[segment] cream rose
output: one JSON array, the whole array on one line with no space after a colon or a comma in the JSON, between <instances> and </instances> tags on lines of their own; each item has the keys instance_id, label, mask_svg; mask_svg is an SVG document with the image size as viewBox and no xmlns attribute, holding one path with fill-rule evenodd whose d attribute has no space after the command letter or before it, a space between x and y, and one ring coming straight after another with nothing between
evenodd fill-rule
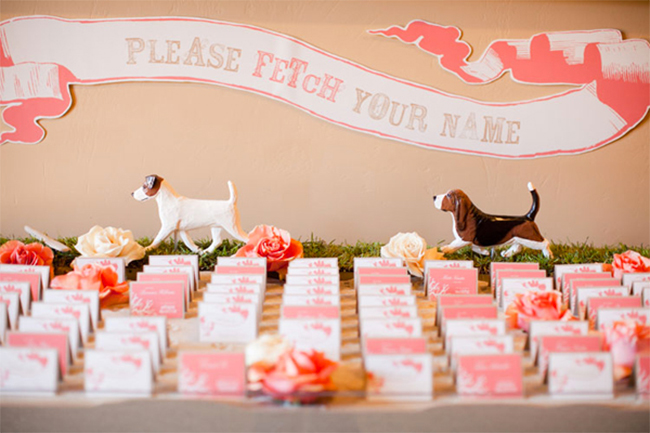
<instances>
[{"instance_id":1,"label":"cream rose","mask_svg":"<svg viewBox=\"0 0 650 433\"><path fill-rule=\"evenodd\" d=\"M404 259L408 267L409 273L418 277L423 277L424 265L424 260L438 260L443 258L443 254L438 252L437 248L427 249L427 244L425 239L420 236L415 232L405 233L400 232L391 238L387 244L381 248L381 257L390 258L400 258Z\"/></svg>"},{"instance_id":2,"label":"cream rose","mask_svg":"<svg viewBox=\"0 0 650 433\"><path fill-rule=\"evenodd\" d=\"M134 260L138 260L144 257L145 253L145 248L139 245L134 239L130 230L124 230L112 227L103 228L99 226L93 226L89 232L79 237L78 241L75 247L83 257L120 257L125 259L126 265Z\"/></svg>"},{"instance_id":3,"label":"cream rose","mask_svg":"<svg viewBox=\"0 0 650 433\"><path fill-rule=\"evenodd\" d=\"M246 346L245 353L245 362L247 366L260 362L261 362L267 365L272 365L276 363L280 356L282 354L290 350L292 347L291 343L283 337L279 335L269 335L268 334L260 337Z\"/></svg>"}]
</instances>

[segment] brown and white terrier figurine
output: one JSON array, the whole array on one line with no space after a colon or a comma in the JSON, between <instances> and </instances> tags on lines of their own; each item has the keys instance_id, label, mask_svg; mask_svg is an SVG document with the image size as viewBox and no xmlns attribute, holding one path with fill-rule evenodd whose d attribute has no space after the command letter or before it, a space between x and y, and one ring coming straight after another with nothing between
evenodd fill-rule
<instances>
[{"instance_id":1,"label":"brown and white terrier figurine","mask_svg":"<svg viewBox=\"0 0 650 433\"><path fill-rule=\"evenodd\" d=\"M443 195L437 195L433 197L435 207L441 210L451 212L453 219L453 229L455 240L448 245L441 248L444 254L452 253L465 246L472 245L473 251L485 255L489 254L488 248L503 246L511 246L508 250L502 252L502 257L510 257L520 252L523 247L539 250L548 258L553 257L549 245L549 241L544 238L534 220L539 208L540 198L535 188L529 181L528 188L532 195L533 203L527 214L523 216L502 216L486 214L476 207L462 190L451 190Z\"/></svg>"}]
</instances>

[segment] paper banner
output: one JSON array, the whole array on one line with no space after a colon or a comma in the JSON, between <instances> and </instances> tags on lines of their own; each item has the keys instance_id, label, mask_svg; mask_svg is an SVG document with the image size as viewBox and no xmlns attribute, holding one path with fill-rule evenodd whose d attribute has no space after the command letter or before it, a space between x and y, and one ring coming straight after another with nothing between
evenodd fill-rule
<instances>
[{"instance_id":1,"label":"paper banner","mask_svg":"<svg viewBox=\"0 0 650 433\"><path fill-rule=\"evenodd\" d=\"M3 112L4 122L15 129L0 134L0 142L35 144L42 140L45 133L36 120L61 117L71 106L70 85L136 81L199 82L245 90L287 103L319 118L350 129L430 149L504 158L525 158L580 153L595 149L622 136L644 118L650 105L650 44L644 40L624 40L617 29L537 34L529 40L506 40L493 42L478 62L466 63L471 47L460 40L460 29L416 21L402 27L369 31L418 45L422 49L440 58L440 65L469 83L487 83L509 71L516 81L532 84L573 84L575 89L548 97L508 103L481 102L383 74L321 50L295 38L248 25L193 18L132 18L101 20L70 20L53 17L19 17L0 23L0 104L8 106Z\"/></svg>"}]
</instances>

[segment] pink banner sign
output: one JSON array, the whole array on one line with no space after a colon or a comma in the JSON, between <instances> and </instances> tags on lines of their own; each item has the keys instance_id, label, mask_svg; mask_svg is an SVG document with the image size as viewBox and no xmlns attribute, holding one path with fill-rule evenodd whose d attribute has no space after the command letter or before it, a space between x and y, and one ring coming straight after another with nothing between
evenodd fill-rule
<instances>
[{"instance_id":1,"label":"pink banner sign","mask_svg":"<svg viewBox=\"0 0 650 433\"><path fill-rule=\"evenodd\" d=\"M508 72L513 81L533 85L573 85L574 89L534 100L499 103L474 100L375 71L319 49L292 37L250 25L184 17L155 17L94 20L73 20L44 16L17 17L0 23L0 105L5 105L3 121L14 129L0 134L0 142L36 144L46 135L37 120L62 116L71 107L70 85L138 81L195 82L229 87L256 93L288 104L324 120L349 129L429 149L502 158L528 158L588 152L622 137L646 116L650 103L650 43L641 39L623 39L620 31L608 29L541 33L522 40L500 40L492 42L478 61L467 62L472 47L460 39L461 29L415 20L402 27L397 26L368 32L393 38L416 46L439 58L440 66L470 84L488 84Z\"/></svg>"}]
</instances>

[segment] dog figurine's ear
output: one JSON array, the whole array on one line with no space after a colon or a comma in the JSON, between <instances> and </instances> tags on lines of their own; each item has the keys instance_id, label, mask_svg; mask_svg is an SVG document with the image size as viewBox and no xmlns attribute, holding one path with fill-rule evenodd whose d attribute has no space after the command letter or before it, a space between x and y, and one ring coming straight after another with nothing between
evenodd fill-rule
<instances>
[{"instance_id":1,"label":"dog figurine's ear","mask_svg":"<svg viewBox=\"0 0 650 433\"><path fill-rule=\"evenodd\" d=\"M145 194L150 197L155 196L158 191L160 187L163 180L165 180L161 177L156 175L150 175L145 178L145 181L143 187Z\"/></svg>"},{"instance_id":2,"label":"dog figurine's ear","mask_svg":"<svg viewBox=\"0 0 650 433\"><path fill-rule=\"evenodd\" d=\"M468 200L466 196L463 191L457 190L452 191L455 210L455 219L457 227L457 230L461 232L465 230L467 221L467 213L469 209Z\"/></svg>"}]
</instances>

